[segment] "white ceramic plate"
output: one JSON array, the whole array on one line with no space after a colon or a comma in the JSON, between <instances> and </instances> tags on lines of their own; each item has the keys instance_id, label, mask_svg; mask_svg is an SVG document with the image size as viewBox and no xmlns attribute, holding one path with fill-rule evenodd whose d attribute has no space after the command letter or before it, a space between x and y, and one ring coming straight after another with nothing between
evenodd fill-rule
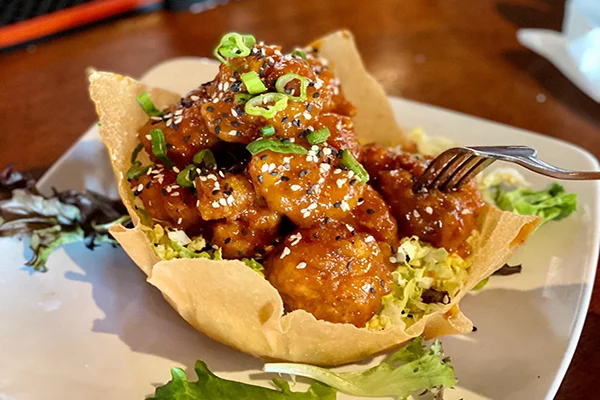
<instances>
[{"instance_id":1,"label":"white ceramic plate","mask_svg":"<svg viewBox=\"0 0 600 400\"><path fill-rule=\"evenodd\" d=\"M262 362L211 340L191 328L169 306L154 287L144 282L145 276L128 258L122 250L104 247L91 252L80 245L70 245L52 254L47 274L33 273L21 266L29 253L25 243L5 238L0 245L0 400L142 399L154 392L154 386L168 382L170 367L183 366L190 371L196 359L203 359L218 376L268 385L263 376L258 375ZM567 183L565 187L579 194L579 211L565 221L548 224L538 231L512 262L524 264L523 274L493 278L482 292L469 296L461 303L465 312L476 324L478 331L468 335L444 338L445 351L453 358L460 386L446 393L447 399L551 399L557 391L577 344L590 299L600 240L600 183ZM589 153L570 144L514 128L401 99L390 99L399 120L406 129L421 125L429 135L443 135L463 144L523 144L535 147L546 161L568 168L587 170L598 169L598 163ZM51 169L40 182L41 189L92 189L116 196L113 173L94 126ZM202 65L198 59L176 59L155 67L143 78L147 83L183 93L201 83L199 76L216 67ZM535 186L544 187L549 180L523 172Z\"/></svg>"}]
</instances>

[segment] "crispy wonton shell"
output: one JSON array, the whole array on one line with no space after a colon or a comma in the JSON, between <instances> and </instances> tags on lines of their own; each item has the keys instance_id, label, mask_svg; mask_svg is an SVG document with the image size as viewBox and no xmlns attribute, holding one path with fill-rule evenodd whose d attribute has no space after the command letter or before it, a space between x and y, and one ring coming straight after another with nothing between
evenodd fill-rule
<instances>
[{"instance_id":1,"label":"crispy wonton shell","mask_svg":"<svg viewBox=\"0 0 600 400\"><path fill-rule=\"evenodd\" d=\"M447 334L471 332L473 326L470 320L461 313L457 303L476 284L499 268L526 239L539 222L536 217L521 216L489 207L481 218L479 239L475 249L469 279L463 291L441 312L427 316L408 328L397 326L381 331L373 331L348 324L339 324L318 320L305 310L297 310L285 315L282 300L276 289L264 278L238 260L216 261L201 259L182 259L162 261L155 255L152 245L140 228L140 221L132 205L133 199L126 177L132 151L137 144L136 130L147 121L147 117L136 102L136 96L146 89L159 108L179 101L180 94L147 87L132 79L111 73L93 72L89 77L91 95L101 122L100 135L110 154L121 197L136 227L129 229L119 226L112 227L111 232L132 259L146 274L150 283L158 288L169 303L184 319L201 332L232 347L261 358L325 365L335 365L355 361L397 346L422 333L427 339ZM357 134L372 141L398 142L403 140L383 88L366 72L351 35L346 32L337 32L314 43L324 58L328 59L342 83L345 94L358 108L355 123ZM205 81L213 80L213 76L206 76Z\"/></svg>"}]
</instances>

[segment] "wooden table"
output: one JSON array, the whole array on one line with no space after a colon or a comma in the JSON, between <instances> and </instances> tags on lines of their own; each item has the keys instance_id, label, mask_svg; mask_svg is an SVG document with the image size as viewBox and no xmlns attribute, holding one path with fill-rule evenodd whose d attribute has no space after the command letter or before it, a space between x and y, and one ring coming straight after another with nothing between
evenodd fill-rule
<instances>
[{"instance_id":1,"label":"wooden table","mask_svg":"<svg viewBox=\"0 0 600 400\"><path fill-rule=\"evenodd\" d=\"M95 121L95 115L87 94L84 69L89 66L136 76L163 60L181 56L210 56L215 44L223 33L230 31L251 32L259 39L291 48L336 29L347 28L353 31L368 68L389 93L551 135L584 147L600 158L600 106L577 89L548 62L519 45L514 35L519 27L560 29L565 2L553 0L471 1L449 0L427 1L405 0L401 1L385 0L352 2L345 0L242 0L196 14L159 12L116 21L20 50L0 55L0 166L14 160L18 168L28 170L45 170ZM597 283L581 342L557 398L564 399L598 399L597 388L600 383L600 304L600 287Z\"/></svg>"}]
</instances>

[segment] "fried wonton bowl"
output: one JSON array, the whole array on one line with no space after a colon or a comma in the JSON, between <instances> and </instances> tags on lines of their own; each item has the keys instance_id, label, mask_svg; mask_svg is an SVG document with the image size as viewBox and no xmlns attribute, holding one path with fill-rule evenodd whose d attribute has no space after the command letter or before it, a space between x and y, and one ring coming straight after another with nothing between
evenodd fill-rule
<instances>
[{"instance_id":1,"label":"fried wonton bowl","mask_svg":"<svg viewBox=\"0 0 600 400\"><path fill-rule=\"evenodd\" d=\"M473 252L469 278L463 290L439 312L425 316L407 329L399 325L380 331L374 331L349 324L339 324L318 320L305 310L297 310L284 315L284 305L278 292L269 282L242 262L234 260L214 261L206 259L181 259L162 261L153 251L152 244L140 227L140 220L133 206L133 198L126 176L132 151L138 143L137 130L148 118L136 102L136 98L142 91L148 91L156 105L161 108L178 101L181 94L148 87L132 79L111 73L94 72L89 76L91 94L101 122L100 135L109 152L118 183L119 193L133 220L134 229L114 226L110 231L132 259L146 274L150 283L159 289L174 309L196 329L221 342L257 357L322 365L335 365L355 361L397 346L419 335L431 338L449 334L470 332L474 325L458 308L458 302L475 285L498 269L527 238L539 223L537 217L521 216L489 206L478 221L479 233ZM329 60L342 84L347 98L357 106L358 114L354 120L357 136L385 144L403 142L403 135L396 123L384 91L365 70L350 33L337 32L314 43L321 56ZM207 82L213 76L205 76Z\"/></svg>"}]
</instances>

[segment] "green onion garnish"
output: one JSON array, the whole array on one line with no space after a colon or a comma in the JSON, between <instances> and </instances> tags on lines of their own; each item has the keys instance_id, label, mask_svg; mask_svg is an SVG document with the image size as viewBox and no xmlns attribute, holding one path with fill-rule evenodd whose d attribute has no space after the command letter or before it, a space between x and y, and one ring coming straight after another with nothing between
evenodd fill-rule
<instances>
[{"instance_id":1,"label":"green onion garnish","mask_svg":"<svg viewBox=\"0 0 600 400\"><path fill-rule=\"evenodd\" d=\"M278 111L284 110L287 106L288 98L285 94L277 93L267 93L251 98L245 105L245 112L251 115L262 116L268 119L273 118Z\"/></svg>"},{"instance_id":2,"label":"green onion garnish","mask_svg":"<svg viewBox=\"0 0 600 400\"><path fill-rule=\"evenodd\" d=\"M172 161L167 157L166 143L164 135L161 129L154 129L150 131L152 146L152 150L153 154L163 162L166 166L170 167L174 165Z\"/></svg>"},{"instance_id":3,"label":"green onion garnish","mask_svg":"<svg viewBox=\"0 0 600 400\"><path fill-rule=\"evenodd\" d=\"M236 104L241 104L245 103L255 96L245 93L237 93L235 96L235 100Z\"/></svg>"},{"instance_id":4,"label":"green onion garnish","mask_svg":"<svg viewBox=\"0 0 600 400\"><path fill-rule=\"evenodd\" d=\"M200 164L205 163L203 164L207 167L212 167L216 166L216 160L211 150L207 149L204 149L200 151L193 157L193 162L196 164Z\"/></svg>"},{"instance_id":5,"label":"green onion garnish","mask_svg":"<svg viewBox=\"0 0 600 400\"><path fill-rule=\"evenodd\" d=\"M143 148L143 144L141 143L139 143L136 147L132 153L131 158L131 163L133 164L135 163L140 152Z\"/></svg>"},{"instance_id":6,"label":"green onion garnish","mask_svg":"<svg viewBox=\"0 0 600 400\"><path fill-rule=\"evenodd\" d=\"M307 78L294 73L287 73L277 79L275 87L279 93L287 94L292 100L302 101L306 99L306 94L308 83L309 83ZM290 89L286 89L286 85L294 80L298 80L300 84L300 92L296 97L292 94Z\"/></svg>"},{"instance_id":7,"label":"green onion garnish","mask_svg":"<svg viewBox=\"0 0 600 400\"><path fill-rule=\"evenodd\" d=\"M196 165L189 165L178 173L176 181L179 186L184 187L193 187L193 182L197 175L196 170Z\"/></svg>"},{"instance_id":8,"label":"green onion garnish","mask_svg":"<svg viewBox=\"0 0 600 400\"><path fill-rule=\"evenodd\" d=\"M271 136L275 134L275 129L273 125L267 125L261 128L260 129L263 137L264 136Z\"/></svg>"},{"instance_id":9,"label":"green onion garnish","mask_svg":"<svg viewBox=\"0 0 600 400\"><path fill-rule=\"evenodd\" d=\"M140 161L135 161L128 170L127 172L127 176L129 180L133 180L136 179L147 172L151 167L150 165L142 166L142 165Z\"/></svg>"},{"instance_id":10,"label":"green onion garnish","mask_svg":"<svg viewBox=\"0 0 600 400\"><path fill-rule=\"evenodd\" d=\"M156 108L149 95L147 91L143 91L136 99L138 103L146 114L149 116L158 116L162 115L162 112Z\"/></svg>"},{"instance_id":11,"label":"green onion garnish","mask_svg":"<svg viewBox=\"0 0 600 400\"><path fill-rule=\"evenodd\" d=\"M254 71L250 71L245 73L241 74L241 79L250 94L257 94L265 92L267 89L257 73Z\"/></svg>"},{"instance_id":12,"label":"green onion garnish","mask_svg":"<svg viewBox=\"0 0 600 400\"><path fill-rule=\"evenodd\" d=\"M251 35L244 35L232 32L223 36L219 44L215 49L213 53L217 59L226 65L231 66L231 65L225 58L232 58L245 57L250 55L252 47L256 44L255 38Z\"/></svg>"},{"instance_id":13,"label":"green onion garnish","mask_svg":"<svg viewBox=\"0 0 600 400\"><path fill-rule=\"evenodd\" d=\"M307 149L302 146L292 143L282 143L278 141L262 138L247 145L247 149L253 156L264 151L268 150L279 153L294 154L306 154L308 153Z\"/></svg>"},{"instance_id":14,"label":"green onion garnish","mask_svg":"<svg viewBox=\"0 0 600 400\"><path fill-rule=\"evenodd\" d=\"M325 142L329 138L330 134L329 128L325 126L319 129L308 134L307 137L308 142L312 145L321 143Z\"/></svg>"},{"instance_id":15,"label":"green onion garnish","mask_svg":"<svg viewBox=\"0 0 600 400\"><path fill-rule=\"evenodd\" d=\"M369 179L368 172L364 168L346 148L342 152L341 164L346 167L350 170L354 172L356 176L360 179L362 183L366 183Z\"/></svg>"},{"instance_id":16,"label":"green onion garnish","mask_svg":"<svg viewBox=\"0 0 600 400\"><path fill-rule=\"evenodd\" d=\"M304 51L300 50L301 49L297 49L290 53L294 56L298 56L304 59L305 60L307 60L307 57Z\"/></svg>"}]
</instances>

